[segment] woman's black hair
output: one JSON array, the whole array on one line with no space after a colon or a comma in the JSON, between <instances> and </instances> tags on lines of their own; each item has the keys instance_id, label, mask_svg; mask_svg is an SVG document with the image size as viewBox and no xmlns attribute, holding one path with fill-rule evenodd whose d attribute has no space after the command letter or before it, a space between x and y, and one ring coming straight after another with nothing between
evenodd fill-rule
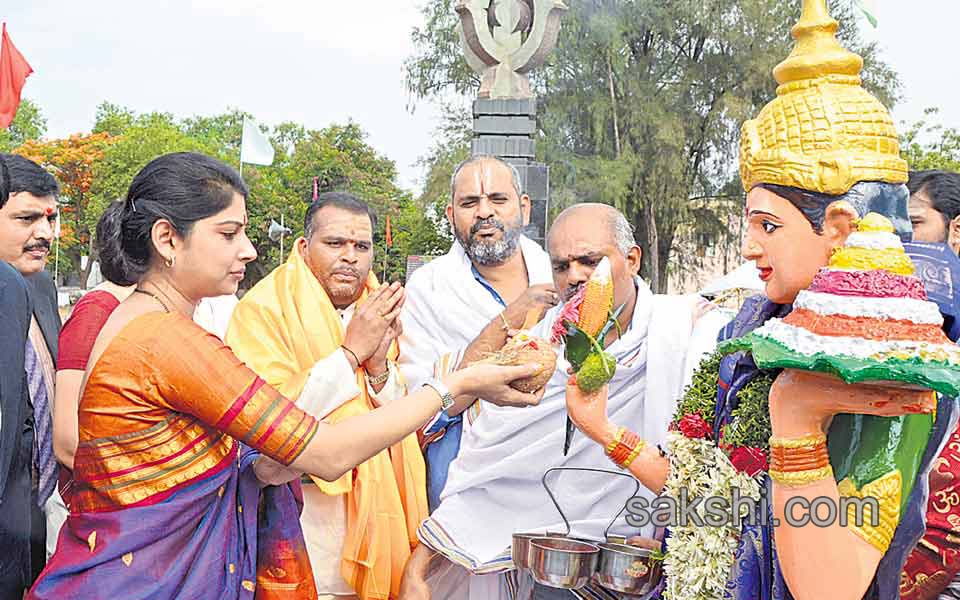
<instances>
[{"instance_id":1,"label":"woman's black hair","mask_svg":"<svg viewBox=\"0 0 960 600\"><path fill-rule=\"evenodd\" d=\"M832 203L838 201L848 201L861 217L871 212L878 213L890 219L898 236L905 242L912 241L912 227L908 213L908 205L909 193L905 185L882 182L861 182L856 184L845 194L834 196L792 187L770 184L761 184L757 186L766 189L787 200L802 212L817 233L822 234L826 208Z\"/></svg>"},{"instance_id":2,"label":"woman's black hair","mask_svg":"<svg viewBox=\"0 0 960 600\"><path fill-rule=\"evenodd\" d=\"M198 153L173 153L156 158L145 166L134 178L124 201L108 208L97 227L97 233L101 270L106 279L116 284L124 286L135 284L148 271L154 252L151 241L152 226L160 219L168 220L181 237L188 236L194 223L218 213L230 205L235 192L246 198L248 191L237 171L218 160Z\"/></svg>"}]
</instances>

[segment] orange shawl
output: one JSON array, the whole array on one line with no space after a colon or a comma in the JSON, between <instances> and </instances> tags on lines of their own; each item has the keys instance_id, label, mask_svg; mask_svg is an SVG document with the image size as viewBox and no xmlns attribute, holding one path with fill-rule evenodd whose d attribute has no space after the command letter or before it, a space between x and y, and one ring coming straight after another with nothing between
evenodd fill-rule
<instances>
[{"instance_id":1,"label":"orange shawl","mask_svg":"<svg viewBox=\"0 0 960 600\"><path fill-rule=\"evenodd\" d=\"M328 495L346 495L346 534L342 552L341 575L363 600L384 600L397 597L404 565L417 541L416 530L428 514L425 486L425 469L416 434L412 434L388 450L383 451L332 483L313 478L320 489ZM298 398L314 364L337 350L343 340L344 331L340 317L321 285L302 259L296 244L287 261L251 289L236 307L225 339L240 359L288 398ZM376 408L368 396L364 374L361 368L356 374L360 395L335 409L324 421L335 423ZM368 292L379 284L371 272L358 304L365 300ZM396 359L397 349L394 345L390 356Z\"/></svg>"}]
</instances>

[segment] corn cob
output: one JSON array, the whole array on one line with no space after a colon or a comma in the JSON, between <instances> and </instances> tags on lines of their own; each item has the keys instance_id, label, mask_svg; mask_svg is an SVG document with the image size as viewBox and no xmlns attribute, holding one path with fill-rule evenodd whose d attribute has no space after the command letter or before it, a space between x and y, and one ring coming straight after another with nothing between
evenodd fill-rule
<instances>
[{"instance_id":1,"label":"corn cob","mask_svg":"<svg viewBox=\"0 0 960 600\"><path fill-rule=\"evenodd\" d=\"M585 286L584 298L579 310L579 315L577 325L592 337L596 336L607 322L613 305L613 285L609 260L605 256L594 270Z\"/></svg>"}]
</instances>

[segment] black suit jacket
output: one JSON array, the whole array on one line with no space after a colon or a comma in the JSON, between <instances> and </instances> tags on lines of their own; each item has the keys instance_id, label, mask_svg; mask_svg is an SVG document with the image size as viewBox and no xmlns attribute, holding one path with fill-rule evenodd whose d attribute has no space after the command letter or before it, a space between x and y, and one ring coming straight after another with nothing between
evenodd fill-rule
<instances>
[{"instance_id":1,"label":"black suit jacket","mask_svg":"<svg viewBox=\"0 0 960 600\"><path fill-rule=\"evenodd\" d=\"M13 460L18 454L29 407L28 389L24 367L24 355L32 310L27 284L17 271L4 262L0 262L0 500L4 497L8 477L11 470Z\"/></svg>"},{"instance_id":2,"label":"black suit jacket","mask_svg":"<svg viewBox=\"0 0 960 600\"><path fill-rule=\"evenodd\" d=\"M45 270L25 277L28 284L28 290L33 306L33 313L43 334L48 349L55 365L58 351L58 339L62 324L58 306L57 292L55 284L49 274Z\"/></svg>"}]
</instances>

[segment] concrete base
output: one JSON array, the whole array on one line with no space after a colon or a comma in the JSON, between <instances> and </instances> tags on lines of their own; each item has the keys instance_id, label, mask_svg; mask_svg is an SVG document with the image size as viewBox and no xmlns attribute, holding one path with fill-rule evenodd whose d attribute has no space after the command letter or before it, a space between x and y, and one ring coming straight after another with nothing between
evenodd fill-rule
<instances>
[{"instance_id":1,"label":"concrete base","mask_svg":"<svg viewBox=\"0 0 960 600\"><path fill-rule=\"evenodd\" d=\"M474 124L474 137L471 147L472 155L491 155L499 157L515 166L519 172L521 187L531 198L531 221L525 232L527 236L544 246L549 206L549 166L535 161L536 103L535 99L480 99L474 100L473 108Z\"/></svg>"},{"instance_id":2,"label":"concrete base","mask_svg":"<svg viewBox=\"0 0 960 600\"><path fill-rule=\"evenodd\" d=\"M520 159L505 158L506 161L514 165L520 174L521 182L521 187L529 196L531 200L531 213L530 222L525 231L525 235L534 240L542 246L545 246L545 237L547 225L547 219L549 208L549 168L546 164Z\"/></svg>"}]
</instances>

